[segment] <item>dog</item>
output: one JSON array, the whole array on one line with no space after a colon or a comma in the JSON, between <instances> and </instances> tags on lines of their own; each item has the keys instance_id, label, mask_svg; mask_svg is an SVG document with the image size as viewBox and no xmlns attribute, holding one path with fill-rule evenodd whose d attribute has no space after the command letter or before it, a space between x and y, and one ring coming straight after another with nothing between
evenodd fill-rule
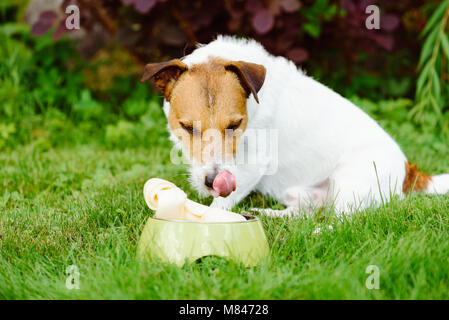
<instances>
[{"instance_id":1,"label":"dog","mask_svg":"<svg viewBox=\"0 0 449 320\"><path fill-rule=\"evenodd\" d=\"M201 196L212 194L215 198L210 206L230 209L254 190L279 200L287 208L283 210L261 209L257 211L272 216L282 216L313 212L316 208L331 206L338 215L347 214L372 206L377 207L395 196L401 197L408 192L417 192L445 194L449 191L449 174L430 176L419 171L416 165L409 163L396 142L371 118L354 104L298 69L294 63L283 57L276 57L270 54L257 41L219 35L215 40L206 45L200 45L190 54L182 58L160 63L149 63L145 67L141 82L153 79L156 86L164 96L163 110L168 120L168 128L171 140L189 158L191 183ZM261 129L277 132L277 152L262 156L253 153L258 152L245 138L248 132ZM203 141L206 130L219 132L215 142L208 141L199 147L194 148L195 141ZM234 160L244 153L262 160L256 163L238 163ZM275 163L276 171L268 174ZM229 146L223 152L223 145Z\"/></svg>"}]
</instances>

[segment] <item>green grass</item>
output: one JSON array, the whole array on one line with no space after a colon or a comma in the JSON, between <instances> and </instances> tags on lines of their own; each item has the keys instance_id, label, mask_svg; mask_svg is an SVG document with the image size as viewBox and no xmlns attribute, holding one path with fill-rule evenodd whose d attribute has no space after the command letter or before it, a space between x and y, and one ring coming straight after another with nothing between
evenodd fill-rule
<instances>
[{"instance_id":1,"label":"green grass","mask_svg":"<svg viewBox=\"0 0 449 320\"><path fill-rule=\"evenodd\" d=\"M156 97L150 96L144 86L133 87L110 100L97 98L78 82L79 73L68 83L64 81L71 75L60 76L66 67L51 56L60 52L45 49L53 45L45 40L40 51L27 47L15 37L8 36L0 49L6 58L0 63L0 299L449 299L449 197L414 195L400 201L395 200L380 209L361 212L348 221L337 223L333 216L318 214L312 218L276 219L261 217L270 247L270 258L257 267L247 268L212 257L202 263L178 267L152 262L139 262L136 257L137 242L146 220L153 213L146 207L142 194L143 183L152 176L171 180L188 192L189 197L198 201L196 193L189 187L185 167L176 166L169 162L170 145L165 130L166 123ZM447 138L439 133L435 117L429 115L421 126L413 125L406 116L413 103L406 99L376 102L355 98L353 99L374 117L394 136L410 159L428 173L449 172L449 146ZM281 207L277 202L257 194L253 194L233 210L239 213L250 207ZM368 265L376 265L380 270L380 290L368 290L365 285ZM71 265L78 266L80 273L80 290L66 289L66 268ZM333 225L333 232L326 229L319 235L313 234L315 228ZM54 70L48 78L46 67ZM212 199L202 199L203 203L209 204Z\"/></svg>"},{"instance_id":2,"label":"green grass","mask_svg":"<svg viewBox=\"0 0 449 320\"><path fill-rule=\"evenodd\" d=\"M188 191L190 197L197 200L195 192L189 189L184 168L169 163L169 144L165 138L152 148L139 147L113 148L101 142L81 145L76 144L47 149L30 145L17 146L0 154L0 260L0 298L11 299L102 299L235 299L412 299L449 298L449 279L447 267L449 260L449 200L447 196L431 196L415 195L401 201L394 201L382 208L357 214L352 220L336 224L332 217L318 216L310 219L282 219L262 218L271 251L270 258L258 267L248 269L234 264L212 259L203 264L186 266L181 268L159 264L155 262L141 263L136 260L136 244L146 219L151 213L144 203L142 192L143 183L150 177L162 177L173 181ZM449 151L436 151L428 141L417 142L419 131L413 139L416 143L403 147L417 152L408 152L411 158L419 160L428 172L449 171ZM377 265L380 269L380 290L368 290L365 286L367 265ZM254 194L233 210L240 211L253 206L280 206L275 201ZM80 290L68 290L65 286L67 266L77 264L80 274ZM319 235L312 234L315 229L330 224L334 225L334 231L325 231Z\"/></svg>"}]
</instances>

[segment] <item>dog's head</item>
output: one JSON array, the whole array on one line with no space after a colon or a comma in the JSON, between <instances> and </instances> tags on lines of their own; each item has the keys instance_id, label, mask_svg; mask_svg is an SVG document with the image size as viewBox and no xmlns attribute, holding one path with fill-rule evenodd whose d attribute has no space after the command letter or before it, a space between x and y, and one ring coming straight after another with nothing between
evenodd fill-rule
<instances>
[{"instance_id":1,"label":"dog's head","mask_svg":"<svg viewBox=\"0 0 449 320\"><path fill-rule=\"evenodd\" d=\"M170 104L168 119L169 127L182 142L183 148L191 160L191 180L200 193L205 194L209 192L215 196L227 196L236 188L235 177L226 168L235 156L239 145L239 139L246 129L248 121L248 116L246 106L247 98L252 94L255 100L259 102L257 94L264 82L266 70L262 65L240 61L228 61L217 58L211 58L208 62L194 65L189 68L179 58L167 62L147 64L141 82L154 78L155 84Z\"/></svg>"}]
</instances>

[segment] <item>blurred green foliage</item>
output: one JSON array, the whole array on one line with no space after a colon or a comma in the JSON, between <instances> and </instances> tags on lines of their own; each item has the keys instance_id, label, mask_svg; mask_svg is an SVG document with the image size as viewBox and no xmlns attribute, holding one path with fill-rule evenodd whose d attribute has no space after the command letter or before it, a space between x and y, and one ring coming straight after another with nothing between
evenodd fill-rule
<instances>
[{"instance_id":1,"label":"blurred green foliage","mask_svg":"<svg viewBox=\"0 0 449 320\"><path fill-rule=\"evenodd\" d=\"M320 34L321 34L322 24L326 22L331 20L336 14L344 15L344 11L340 10L337 4L331 3L327 0L319 0L314 2L310 7L305 7L300 10L300 14L304 17L306 22L302 26L302 30L307 34L314 38L319 38Z\"/></svg>"},{"instance_id":2,"label":"blurred green foliage","mask_svg":"<svg viewBox=\"0 0 449 320\"><path fill-rule=\"evenodd\" d=\"M94 141L111 145L124 147L128 144L150 145L166 135L164 128L162 111L160 107L160 98L151 92L146 85L140 84L134 76L115 79L111 88L102 92L93 91L85 85L83 71L90 68L95 71L96 65L86 63L79 55L72 42L66 39L55 43L49 34L39 38L30 36L28 25L11 22L0 25L0 55L2 59L0 66L0 150L24 144L31 144L35 147L48 148L69 143L90 143ZM159 134L154 135L155 129Z\"/></svg>"},{"instance_id":3,"label":"blurred green foliage","mask_svg":"<svg viewBox=\"0 0 449 320\"><path fill-rule=\"evenodd\" d=\"M416 96L417 104L412 110L412 114L417 120L422 121L426 113L431 112L439 116L444 128L449 127L449 122L447 117L443 117L443 113L447 112L449 108L448 104L449 98L449 37L448 32L449 28L449 0L444 0L433 11L431 16L426 26L420 35L424 40L418 65L420 72L416 86Z\"/></svg>"},{"instance_id":4,"label":"blurred green foliage","mask_svg":"<svg viewBox=\"0 0 449 320\"><path fill-rule=\"evenodd\" d=\"M28 145L34 148L50 149L54 147L69 144L104 144L109 147L124 149L131 146L141 146L150 148L155 145L164 145L167 141L166 122L161 107L161 97L150 90L147 85L140 84L137 77L134 73L121 76L114 76L106 88L98 89L88 84L89 73L94 74L106 64L113 65L113 62L95 61L88 62L80 57L74 43L65 37L55 43L49 34L39 37L30 36L30 26L16 21L24 8L23 2L10 12L11 5L0 7L0 150L12 149L19 145ZM424 112L419 125L410 123L409 111L415 106L412 100L400 98L407 93L414 80L410 77L395 77L394 69L386 68L384 79L354 67L351 86L336 86L337 91L351 98L390 131L411 134L415 131L431 137L439 137L441 133L439 123L449 123L449 113ZM311 70L310 74L318 79L325 78L332 83L345 83L343 72L328 73L325 60L319 65L310 64ZM325 1L321 1L301 11L308 21L313 21L312 16L318 11L329 17L339 14L337 7ZM388 57L388 64L400 64L409 65L412 56L405 50ZM319 25L307 28L311 36L320 36ZM361 66L368 57L361 54L357 58ZM398 97L398 100L381 100L385 96ZM442 129L447 135L449 126L445 125ZM328 59L332 59L331 52Z\"/></svg>"}]
</instances>

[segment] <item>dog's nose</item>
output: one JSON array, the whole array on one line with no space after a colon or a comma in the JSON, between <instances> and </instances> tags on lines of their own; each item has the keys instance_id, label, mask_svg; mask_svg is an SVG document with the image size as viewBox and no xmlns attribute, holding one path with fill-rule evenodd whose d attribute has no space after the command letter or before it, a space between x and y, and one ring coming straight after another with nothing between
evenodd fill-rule
<instances>
[{"instance_id":1,"label":"dog's nose","mask_svg":"<svg viewBox=\"0 0 449 320\"><path fill-rule=\"evenodd\" d=\"M205 184L208 188L212 188L213 186L213 182L216 176L217 176L217 172L213 172L213 173L206 175L205 180Z\"/></svg>"}]
</instances>

